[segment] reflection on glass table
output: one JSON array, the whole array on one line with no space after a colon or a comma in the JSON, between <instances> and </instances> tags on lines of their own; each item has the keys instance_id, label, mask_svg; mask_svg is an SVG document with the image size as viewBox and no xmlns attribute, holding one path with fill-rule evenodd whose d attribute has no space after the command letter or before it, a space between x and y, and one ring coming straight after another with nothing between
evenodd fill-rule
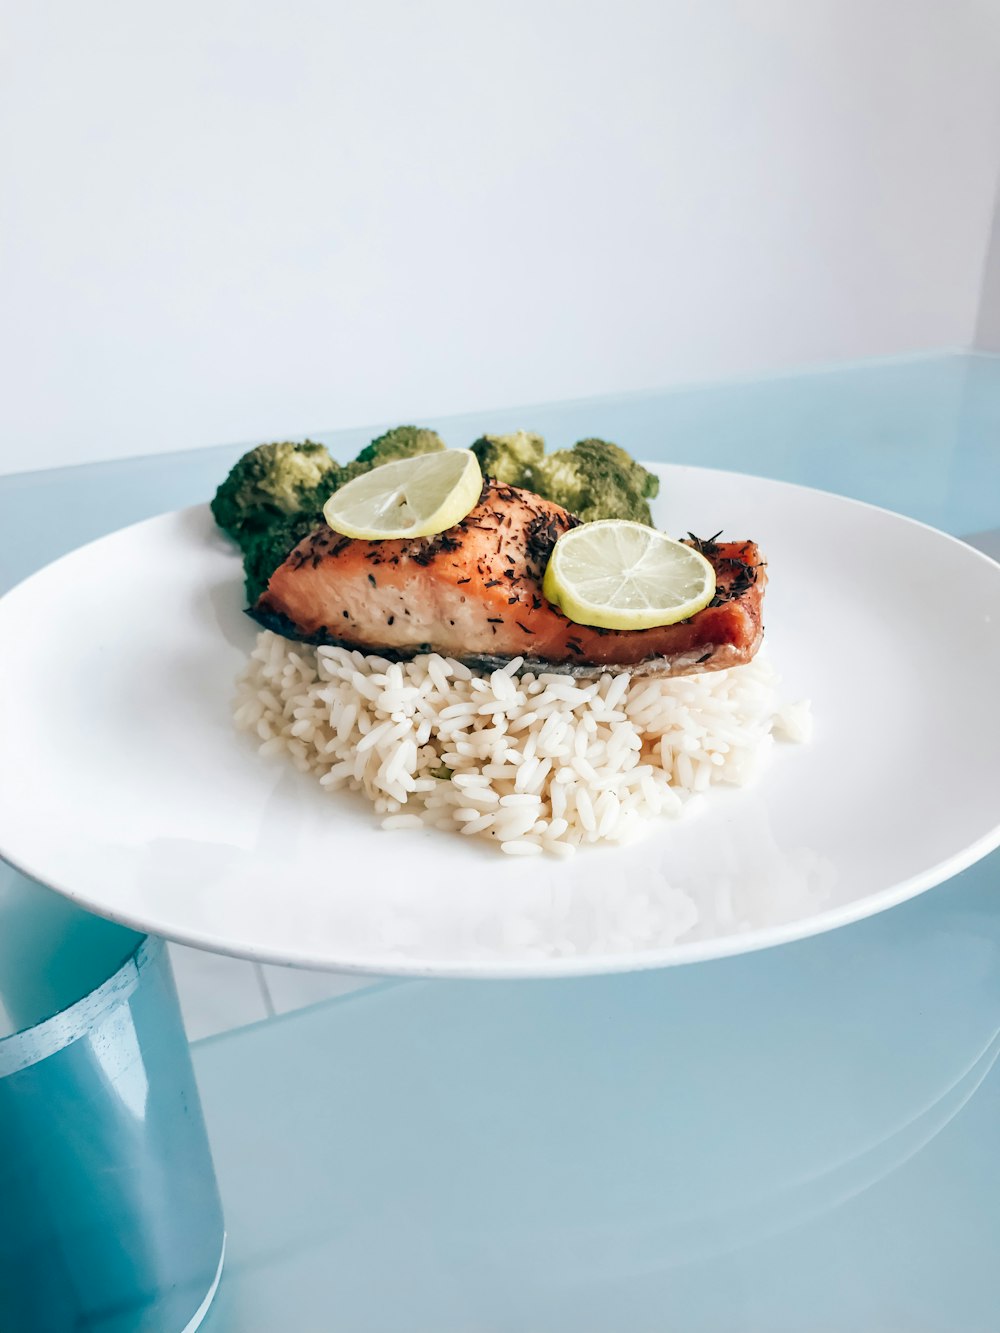
<instances>
[{"instance_id":1,"label":"reflection on glass table","mask_svg":"<svg viewBox=\"0 0 1000 1333\"><path fill-rule=\"evenodd\" d=\"M209 1329L251 1333L281 1327L449 1333L475 1329L715 1333L863 1329L868 1333L995 1330L1000 1277L994 1258L1000 1237L1000 1075L994 1067L1000 1044L1000 857L995 855L947 885L891 913L818 939L736 959L627 977L520 983L400 982L195 1048L196 1062L228 1214L231 1263Z\"/></svg>"}]
</instances>

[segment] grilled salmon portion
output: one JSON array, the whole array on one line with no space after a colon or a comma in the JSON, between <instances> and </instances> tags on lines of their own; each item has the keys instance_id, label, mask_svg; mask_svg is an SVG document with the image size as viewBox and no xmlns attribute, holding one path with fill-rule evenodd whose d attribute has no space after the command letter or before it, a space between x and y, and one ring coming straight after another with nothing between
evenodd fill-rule
<instances>
[{"instance_id":1,"label":"grilled salmon portion","mask_svg":"<svg viewBox=\"0 0 1000 1333\"><path fill-rule=\"evenodd\" d=\"M368 651L396 659L431 650L488 669L523 655L526 669L564 670L579 677L624 667L636 674L680 674L731 667L751 660L762 640L761 607L765 573L757 546L751 542L694 542L715 567L718 589L711 605L684 622L632 632L585 627L569 620L542 595L542 579L550 551L559 536L578 522L566 510L530 492L487 480L478 505L456 526L431 538L374 542L345 538L323 525L299 544L273 574L266 589L249 613L261 624L289 638Z\"/></svg>"}]
</instances>

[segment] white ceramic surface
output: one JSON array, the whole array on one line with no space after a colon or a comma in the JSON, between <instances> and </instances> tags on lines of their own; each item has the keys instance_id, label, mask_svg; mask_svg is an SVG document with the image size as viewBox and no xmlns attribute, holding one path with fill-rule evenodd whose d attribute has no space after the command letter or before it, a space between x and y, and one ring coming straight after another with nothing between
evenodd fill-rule
<instances>
[{"instance_id":1,"label":"white ceramic surface","mask_svg":"<svg viewBox=\"0 0 1000 1333\"><path fill-rule=\"evenodd\" d=\"M691 817L654 826L646 839L627 848L585 849L572 860L511 860L488 846L433 830L383 832L361 799L328 794L278 761L265 761L230 725L231 686L256 632L242 610L239 561L203 507L170 514L109 536L44 569L0 600L0 736L0 853L19 868L102 914L180 941L248 957L346 970L448 976L550 976L632 969L716 957L816 933L889 907L954 874L1000 842L1000 566L952 538L899 516L825 493L733 474L664 465L656 520L669 531L754 537L769 557L766 649L785 679L788 697L812 699L817 731L808 747L778 745L752 789L713 791Z\"/></svg>"}]
</instances>

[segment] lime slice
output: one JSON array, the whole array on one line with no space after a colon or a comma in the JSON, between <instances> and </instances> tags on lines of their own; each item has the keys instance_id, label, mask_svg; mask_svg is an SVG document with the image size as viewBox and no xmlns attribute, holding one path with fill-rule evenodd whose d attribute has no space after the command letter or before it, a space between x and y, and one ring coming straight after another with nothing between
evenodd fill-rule
<instances>
[{"instance_id":1,"label":"lime slice","mask_svg":"<svg viewBox=\"0 0 1000 1333\"><path fill-rule=\"evenodd\" d=\"M544 575L543 592L574 623L617 630L637 630L677 623L702 610L713 598L716 586L715 570L708 560L694 549L640 523L622 520L605 520L583 524L563 534L555 544Z\"/></svg>"},{"instance_id":2,"label":"lime slice","mask_svg":"<svg viewBox=\"0 0 1000 1333\"><path fill-rule=\"evenodd\" d=\"M438 534L460 522L478 503L484 480L476 456L469 450L447 450L438 453L416 456L384 464L355 478L336 491L326 502L323 513L329 527L345 536L367 540L408 539Z\"/></svg>"}]
</instances>

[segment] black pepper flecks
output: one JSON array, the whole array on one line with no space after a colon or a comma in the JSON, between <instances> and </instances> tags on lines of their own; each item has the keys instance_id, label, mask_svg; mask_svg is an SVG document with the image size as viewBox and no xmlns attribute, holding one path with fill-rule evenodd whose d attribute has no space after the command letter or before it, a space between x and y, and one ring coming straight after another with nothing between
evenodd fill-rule
<instances>
[{"instance_id":1,"label":"black pepper flecks","mask_svg":"<svg viewBox=\"0 0 1000 1333\"><path fill-rule=\"evenodd\" d=\"M723 530L721 529L708 539L701 539L688 531L688 544L709 560L718 553L718 540Z\"/></svg>"},{"instance_id":2,"label":"black pepper flecks","mask_svg":"<svg viewBox=\"0 0 1000 1333\"><path fill-rule=\"evenodd\" d=\"M702 539L688 532L688 544L713 563L717 573L725 580L719 582L709 607L717 607L739 598L758 582L758 570L764 566L763 562L755 564L732 556L721 557L719 539L722 529L709 538Z\"/></svg>"},{"instance_id":3,"label":"black pepper flecks","mask_svg":"<svg viewBox=\"0 0 1000 1333\"><path fill-rule=\"evenodd\" d=\"M763 567L763 562L755 565L731 556L718 561L720 574L723 566L733 572L725 585L718 586L710 606L718 606L730 601L736 600L749 591L758 581L758 570Z\"/></svg>"},{"instance_id":4,"label":"black pepper flecks","mask_svg":"<svg viewBox=\"0 0 1000 1333\"><path fill-rule=\"evenodd\" d=\"M546 564L556 541L565 532L578 525L580 521L568 513L564 515L550 512L543 512L531 519L526 526L526 547L529 558L542 569Z\"/></svg>"},{"instance_id":5,"label":"black pepper flecks","mask_svg":"<svg viewBox=\"0 0 1000 1333\"><path fill-rule=\"evenodd\" d=\"M409 552L411 560L424 567L431 564L438 555L452 553L460 548L461 542L452 534L452 530L448 530L422 542L418 548Z\"/></svg>"}]
</instances>

